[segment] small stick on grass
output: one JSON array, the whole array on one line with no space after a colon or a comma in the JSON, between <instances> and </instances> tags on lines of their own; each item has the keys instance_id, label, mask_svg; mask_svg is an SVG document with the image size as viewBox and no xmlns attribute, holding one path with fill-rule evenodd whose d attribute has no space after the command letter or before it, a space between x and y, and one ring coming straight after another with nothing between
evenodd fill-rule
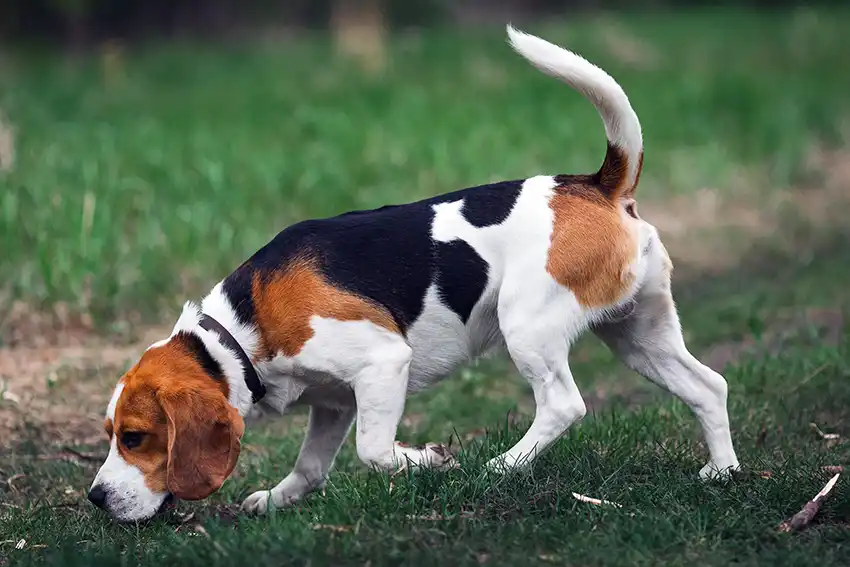
<instances>
[{"instance_id":1,"label":"small stick on grass","mask_svg":"<svg viewBox=\"0 0 850 567\"><path fill-rule=\"evenodd\" d=\"M573 492L572 495L575 498L580 501L596 505L608 505L613 506L618 508L622 508L622 505L618 503L591 497L577 493Z\"/></svg>"},{"instance_id":2,"label":"small stick on grass","mask_svg":"<svg viewBox=\"0 0 850 567\"><path fill-rule=\"evenodd\" d=\"M803 529L810 524L820 509L823 502L835 485L841 473L834 475L820 492L792 517L784 521L779 525L778 530L782 532L798 531Z\"/></svg>"},{"instance_id":3,"label":"small stick on grass","mask_svg":"<svg viewBox=\"0 0 850 567\"><path fill-rule=\"evenodd\" d=\"M810 426L816 434L825 440L840 440L840 435L836 433L826 433L821 430L816 423L812 422Z\"/></svg>"}]
</instances>

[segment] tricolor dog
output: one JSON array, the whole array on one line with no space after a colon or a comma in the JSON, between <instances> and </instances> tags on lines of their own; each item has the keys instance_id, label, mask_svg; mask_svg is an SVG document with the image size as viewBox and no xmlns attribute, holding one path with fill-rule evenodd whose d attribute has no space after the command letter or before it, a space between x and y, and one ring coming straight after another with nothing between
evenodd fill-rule
<instances>
[{"instance_id":1,"label":"tricolor dog","mask_svg":"<svg viewBox=\"0 0 850 567\"><path fill-rule=\"evenodd\" d=\"M497 472L528 465L587 412L567 362L571 345L582 332L592 329L625 364L686 402L700 422L711 457L699 476L724 476L738 467L726 410L727 386L725 379L695 359L685 347L670 287L671 262L655 228L637 215L634 198L644 156L640 124L624 91L612 77L580 56L508 26L510 45L534 66L574 87L596 107L604 123L609 148L597 174L539 176L466 189L417 202L291 225L213 288L199 305L187 303L169 338L151 345L117 385L106 412L105 428L112 446L91 487L88 498L119 521L151 518L173 496L189 500L204 499L222 485L237 463L245 418L258 411L282 413L295 403L310 406L309 425L293 471L274 487L253 493L242 503L245 512L263 513L295 502L324 484L339 448L355 424L357 456L368 466L388 472L401 466L444 467L453 460L443 446L408 447L394 441L407 395L434 384L462 364L503 346L533 391L537 411L530 427L517 444L487 464Z\"/></svg>"}]
</instances>

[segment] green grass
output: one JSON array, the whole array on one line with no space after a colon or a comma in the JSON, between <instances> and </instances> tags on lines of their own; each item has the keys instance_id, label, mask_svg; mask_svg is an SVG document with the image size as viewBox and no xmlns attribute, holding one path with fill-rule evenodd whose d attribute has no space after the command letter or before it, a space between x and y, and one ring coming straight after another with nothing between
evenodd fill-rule
<instances>
[{"instance_id":1,"label":"green grass","mask_svg":"<svg viewBox=\"0 0 850 567\"><path fill-rule=\"evenodd\" d=\"M745 473L726 485L695 480L707 454L689 410L619 366L592 337L582 341L570 361L580 387L597 408L525 474L494 481L483 476L481 464L520 438L532 409L526 387L503 358L484 361L409 401L400 437L411 442L444 440L456 432L463 440L462 469L394 479L363 471L348 440L325 493L266 519L235 516L233 507L252 491L279 481L295 460L302 430L289 419L249 429L237 470L221 491L201 504L180 503L179 512L195 514L186 524L175 514L140 526L115 526L83 499L98 463L46 459L60 451L47 433L34 428L0 455L0 564L29 565L434 565L803 565L846 565L850 552L850 489L845 475L808 531L781 535L775 527L816 493L829 477L819 467L850 463L850 443L828 445L811 431L809 423L850 438L850 329L833 336L801 316L813 307L850 317L850 255L847 228L784 224L784 240L797 239L791 254L768 240L754 244L735 269L714 274L677 269L674 287L689 345L701 356L720 343L753 343L726 369L734 440L746 471L772 471L769 479ZM132 50L125 55L123 77L105 84L96 59L64 61L42 56L15 58L0 68L0 107L17 129L18 163L0 179L0 277L11 296L45 307L62 300L110 325L135 312L153 321L192 292L202 292L285 225L301 218L413 199L491 180L595 169L605 149L600 122L588 102L520 62L504 45L500 30L428 32L418 39L398 39L388 75L370 79L333 58L323 41L231 47L172 45ZM732 192L742 175L764 194L806 179L805 154L815 143L840 144L850 104L850 76L841 72L850 41L844 12L756 15L704 12L529 27L579 51L610 70L625 86L643 122L648 153L641 197L659 202L706 186ZM630 64L615 56L604 30L625 30L655 55ZM572 499L572 491L620 502L621 509L593 506ZM74 378L94 380L99 368ZM465 440L483 426L489 435Z\"/></svg>"},{"instance_id":2,"label":"green grass","mask_svg":"<svg viewBox=\"0 0 850 567\"><path fill-rule=\"evenodd\" d=\"M772 471L769 480L746 473L728 484L700 483L694 476L707 456L693 418L685 406L666 397L632 411L617 402L575 427L528 473L491 482L482 474L482 462L518 439L526 424L506 425L499 405L486 404L474 396L475 388L495 388L507 381L498 361L414 399L407 413L424 412L416 428L403 428L403 438L424 441L489 425L489 436L465 443L460 470L396 478L390 491L387 477L363 471L348 440L324 496L316 494L298 508L280 511L270 518L234 517L234 505L249 493L286 475L297 451L299 435L272 433L273 426L249 430L238 470L221 491L204 504L181 504L181 511L196 514L185 526L176 515L132 528L115 525L81 500L96 465L42 462L35 456L47 452L41 441L18 447L0 466L6 475L22 474L0 520L2 538L49 547L17 552L6 546L12 564L29 565L230 565L249 559L255 565L427 565L660 565L801 565L816 557L819 565L845 565L850 548L850 488L843 478L813 526L799 534L779 534L775 527L812 497L828 479L821 466L850 463L850 443L830 446L811 431L810 421L846 439L850 434L850 332L845 329L837 343L826 343L814 327L783 327L782 342L757 341L767 351L745 357L725 372L730 385L730 411L735 442L746 471ZM682 316L697 353L714 335L733 336L746 328L768 329L781 309L793 312L820 303L850 316L850 299L842 288L816 284L850 276L845 233L808 247L817 260L804 262L760 252L774 261L774 272L734 271L682 296ZM576 364L578 380L588 389L599 373L611 372L609 360ZM743 279L759 292L748 296L757 305L750 310L731 309L736 296L726 293ZM573 500L572 491L620 502L622 509L596 507ZM784 289L821 291L818 302L789 298ZM785 285L774 283L778 271Z\"/></svg>"},{"instance_id":3,"label":"green grass","mask_svg":"<svg viewBox=\"0 0 850 567\"><path fill-rule=\"evenodd\" d=\"M255 46L171 45L126 49L120 73L105 75L98 57L65 62L49 56L7 57L0 69L0 108L16 131L17 161L12 172L0 175L1 291L40 306L62 301L107 323L132 312L155 320L189 293L201 293L288 223L307 217L412 200L471 185L538 174L596 170L604 153L604 134L594 109L577 94L531 68L508 48L501 29L436 31L394 40L391 66L383 77L371 79L332 55L324 38ZM757 15L719 11L578 21L571 25L530 26L530 30L577 50L609 70L622 82L643 121L647 153L641 196L660 200L707 186L730 191L754 171L762 187L786 186L803 172L802 161L814 141L841 142L850 104L850 76L840 72L850 45L846 11ZM641 49L621 45L617 30Z\"/></svg>"}]
</instances>

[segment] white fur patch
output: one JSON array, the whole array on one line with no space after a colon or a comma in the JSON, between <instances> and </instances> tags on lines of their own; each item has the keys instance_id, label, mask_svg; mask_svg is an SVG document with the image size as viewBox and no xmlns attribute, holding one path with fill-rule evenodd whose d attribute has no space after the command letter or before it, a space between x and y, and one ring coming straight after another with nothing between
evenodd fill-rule
<instances>
[{"instance_id":1,"label":"white fur patch","mask_svg":"<svg viewBox=\"0 0 850 567\"><path fill-rule=\"evenodd\" d=\"M470 345L470 338L465 326L457 314L444 305L440 299L435 285L431 285L428 289L425 297L423 313L408 330L408 342L415 347L410 366L408 388L410 392L421 390L450 373L459 365L469 361L473 354Z\"/></svg>"},{"instance_id":2,"label":"white fur patch","mask_svg":"<svg viewBox=\"0 0 850 567\"><path fill-rule=\"evenodd\" d=\"M199 307L194 303L190 301L185 301L181 314L176 322L171 334L171 338L181 331L193 332L199 323L201 313Z\"/></svg>"},{"instance_id":3,"label":"white fur patch","mask_svg":"<svg viewBox=\"0 0 850 567\"><path fill-rule=\"evenodd\" d=\"M114 421L115 417L115 413L118 401L123 391L125 385L124 385L123 381L119 381L114 390L113 394L107 407L106 413L106 417Z\"/></svg>"},{"instance_id":4,"label":"white fur patch","mask_svg":"<svg viewBox=\"0 0 850 567\"><path fill-rule=\"evenodd\" d=\"M104 490L106 494L105 506L109 514L117 520L122 521L135 521L142 520L152 517L158 510L167 496L167 492L155 492L146 487L144 476L138 468L129 464L123 459L118 450L116 436L112 437L110 451L92 484L92 488L98 486Z\"/></svg>"},{"instance_id":5,"label":"white fur patch","mask_svg":"<svg viewBox=\"0 0 850 567\"><path fill-rule=\"evenodd\" d=\"M254 357L259 347L259 337L255 327L243 324L238 320L234 308L222 289L223 282L219 282L202 301L201 308L202 312L214 318L226 328L250 358Z\"/></svg>"}]
</instances>

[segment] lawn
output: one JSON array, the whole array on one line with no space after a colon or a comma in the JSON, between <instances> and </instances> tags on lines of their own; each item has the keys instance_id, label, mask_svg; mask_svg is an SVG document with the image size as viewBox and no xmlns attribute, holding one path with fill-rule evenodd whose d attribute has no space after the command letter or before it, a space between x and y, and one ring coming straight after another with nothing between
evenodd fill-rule
<instances>
[{"instance_id":1,"label":"lawn","mask_svg":"<svg viewBox=\"0 0 850 567\"><path fill-rule=\"evenodd\" d=\"M695 478L707 455L688 409L617 365L592 337L580 342L570 362L592 412L527 473L494 481L483 476L482 463L520 437L533 411L526 386L503 357L481 362L409 402L400 437L409 443L453 439L462 445L460 470L390 478L363 470L348 440L324 494L267 518L239 517L236 505L250 492L277 482L295 461L305 414L249 429L239 466L221 491L202 504L181 503L176 512L145 525L115 526L83 499L106 445L93 437L112 385L136 354L142 330L174 321L179 303L202 293L284 226L302 218L402 202L488 181L596 169L605 151L601 123L588 102L532 69L509 50L499 29L431 31L394 38L391 64L383 76L369 77L333 55L323 37L233 45L164 44L69 60L41 53L0 57L0 110L5 128L14 127L15 164L0 177L0 372L12 390L22 385L1 362L14 359L28 346L21 313L92 322L81 347L100 352L113 342L131 345L129 355L32 373L45 399L2 442L0 458L0 564L31 565L337 565L802 565L846 565L850 556L850 486L844 474L813 525L801 533L781 534L775 528L817 492L830 476L823 468L850 462L850 329L842 325L850 313L850 230L833 221L848 205L850 76L841 72L850 46L847 11L804 11L756 15L723 11L596 18L528 26L529 30L576 50L607 69L624 85L642 121L647 154L639 195L643 217L658 224L677 262L674 289L691 349L727 377L734 439L745 471L728 484L700 483ZM578 502L573 492L617 502L621 508ZM822 439L810 423L840 438ZM16 409L0 395L0 413Z\"/></svg>"}]
</instances>

